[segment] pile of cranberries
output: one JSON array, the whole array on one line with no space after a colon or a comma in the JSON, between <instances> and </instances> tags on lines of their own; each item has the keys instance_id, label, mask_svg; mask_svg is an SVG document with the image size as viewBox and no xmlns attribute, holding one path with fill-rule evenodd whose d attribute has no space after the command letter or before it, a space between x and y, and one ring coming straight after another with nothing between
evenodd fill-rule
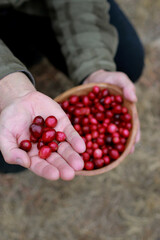
<instances>
[{"instance_id":1,"label":"pile of cranberries","mask_svg":"<svg viewBox=\"0 0 160 240\"><path fill-rule=\"evenodd\" d=\"M27 152L31 150L32 146L32 143L36 143L37 144L38 154L40 158L45 159L49 157L51 153L57 151L58 147L58 143L66 140L66 137L64 133L59 131L57 131L53 128L55 128L57 124L57 120L55 116L49 116L44 120L42 116L36 116L33 120L33 121L29 128L30 134L30 140L22 140L19 147L25 151Z\"/></svg>"},{"instance_id":2,"label":"pile of cranberries","mask_svg":"<svg viewBox=\"0 0 160 240\"><path fill-rule=\"evenodd\" d=\"M84 141L86 145L86 151L83 153L81 155L84 161L84 170L90 170L100 168L109 164L119 158L125 149L125 145L128 137L129 137L132 126L131 120L132 120L127 108L123 106L123 99L121 95L115 95L111 94L107 88L101 90L99 86L94 86L90 92L86 95L76 96L78 95L72 95L66 100L60 103L61 106L68 116L76 131L80 134Z\"/></svg>"}]
</instances>

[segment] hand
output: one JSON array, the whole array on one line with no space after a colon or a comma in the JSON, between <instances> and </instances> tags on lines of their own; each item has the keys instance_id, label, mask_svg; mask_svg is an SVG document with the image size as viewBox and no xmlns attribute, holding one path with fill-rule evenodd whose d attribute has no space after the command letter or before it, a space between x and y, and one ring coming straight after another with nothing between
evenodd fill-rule
<instances>
[{"instance_id":1,"label":"hand","mask_svg":"<svg viewBox=\"0 0 160 240\"><path fill-rule=\"evenodd\" d=\"M79 154L85 151L85 143L79 135L74 129L69 120L67 116L61 108L60 105L45 95L37 91L32 89L32 91L27 93L23 96L16 98L6 106L3 109L0 116L0 148L6 162L12 164L18 164L29 169L36 174L47 179L54 180L61 178L64 180L69 180L73 179L75 175L75 171L83 169L83 161ZM52 153L48 159L44 160L38 157L38 149L34 143L31 151L27 153L19 148L20 142L25 139L29 139L29 127L32 122L33 118L38 115L40 115L45 118L50 115L54 115L57 119L58 123L55 129L62 131L66 134L67 140L59 145L59 148L57 154L56 152Z\"/></svg>"},{"instance_id":2,"label":"hand","mask_svg":"<svg viewBox=\"0 0 160 240\"><path fill-rule=\"evenodd\" d=\"M123 89L123 93L125 98L132 102L137 102L136 92L134 84L131 81L127 76L125 73L119 72L109 72L102 70L98 70L92 74L85 80L83 84L92 83L99 83L103 82L104 83L108 83L116 85L122 88ZM135 143L138 143L140 139L140 123L138 119L138 129ZM131 153L134 152L135 146L133 146L131 152Z\"/></svg>"}]
</instances>

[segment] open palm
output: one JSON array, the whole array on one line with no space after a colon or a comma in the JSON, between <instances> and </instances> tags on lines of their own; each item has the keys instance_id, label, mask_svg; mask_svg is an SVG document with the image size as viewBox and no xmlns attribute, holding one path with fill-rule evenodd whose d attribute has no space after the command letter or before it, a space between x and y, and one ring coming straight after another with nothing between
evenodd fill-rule
<instances>
[{"instance_id":1,"label":"open palm","mask_svg":"<svg viewBox=\"0 0 160 240\"><path fill-rule=\"evenodd\" d=\"M30 93L23 97L16 99L13 103L8 106L1 112L0 121L0 149L3 155L6 162L12 164L16 164L18 163L34 172L34 173L47 179L54 180L61 178L64 180L69 180L73 178L75 174L75 171L83 169L83 162L81 158L78 153L85 151L85 146L84 142L77 132L74 129L69 120L67 116L61 108L57 103L47 96L37 91ZM29 127L33 120L36 115L41 115L44 119L50 115L54 115L57 119L58 123L55 129L61 131L65 133L68 140L59 144L58 152L53 152L50 156L46 161L38 157L38 150L36 144L33 144L31 151L27 153L19 148L20 142L25 139L29 139Z\"/></svg>"}]
</instances>

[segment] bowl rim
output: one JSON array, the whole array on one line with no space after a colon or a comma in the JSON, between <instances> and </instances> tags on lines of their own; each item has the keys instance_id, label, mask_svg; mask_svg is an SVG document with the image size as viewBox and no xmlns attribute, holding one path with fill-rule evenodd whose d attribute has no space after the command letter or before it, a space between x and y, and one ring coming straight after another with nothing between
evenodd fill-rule
<instances>
[{"instance_id":1,"label":"bowl rim","mask_svg":"<svg viewBox=\"0 0 160 240\"><path fill-rule=\"evenodd\" d=\"M75 174L77 175L88 176L92 176L101 174L109 171L117 167L129 154L136 140L136 137L138 129L138 114L136 106L136 103L132 102L131 102L125 98L124 97L122 88L121 88L116 85L111 84L107 83L87 83L89 84L85 84L74 87L62 93L55 98L53 99L58 102L59 102L61 98L65 98L66 99L71 95L73 95L73 91L75 94L77 91L81 91L80 92L85 89L90 89L94 86L99 86L102 90L103 88L107 88L110 90L116 91L116 92L122 96L123 96L124 102L128 104L130 107L129 109L132 115L132 130L131 130L129 138L127 140L127 146L124 151L120 156L119 158L107 165L101 168L97 169L90 170L86 170L76 171Z\"/></svg>"}]
</instances>

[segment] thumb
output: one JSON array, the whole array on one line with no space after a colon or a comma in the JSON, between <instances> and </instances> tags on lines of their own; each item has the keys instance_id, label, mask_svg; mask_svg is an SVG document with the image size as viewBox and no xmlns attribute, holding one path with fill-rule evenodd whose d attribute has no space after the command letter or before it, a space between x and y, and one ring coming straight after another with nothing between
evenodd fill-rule
<instances>
[{"instance_id":1,"label":"thumb","mask_svg":"<svg viewBox=\"0 0 160 240\"><path fill-rule=\"evenodd\" d=\"M14 142L13 139L9 141L8 139L4 138L3 137L3 142L1 142L1 146L0 146L2 154L6 162L10 164L17 164L22 166L26 168L29 168L30 164L30 159L27 153L19 148L17 144L14 139Z\"/></svg>"},{"instance_id":2,"label":"thumb","mask_svg":"<svg viewBox=\"0 0 160 240\"><path fill-rule=\"evenodd\" d=\"M136 95L134 86L128 86L124 88L123 91L124 97L128 100L132 102L137 102L137 96Z\"/></svg>"}]
</instances>

